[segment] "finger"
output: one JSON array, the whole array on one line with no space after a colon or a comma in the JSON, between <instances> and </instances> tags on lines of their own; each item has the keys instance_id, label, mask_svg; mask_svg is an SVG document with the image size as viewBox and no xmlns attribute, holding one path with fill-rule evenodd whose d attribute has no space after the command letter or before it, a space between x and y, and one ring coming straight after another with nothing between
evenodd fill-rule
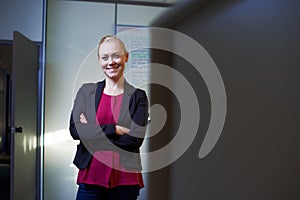
<instances>
[{"instance_id":1,"label":"finger","mask_svg":"<svg viewBox=\"0 0 300 200\"><path fill-rule=\"evenodd\" d=\"M122 131L127 134L130 132L130 129L126 128L127 127L122 127Z\"/></svg>"},{"instance_id":2,"label":"finger","mask_svg":"<svg viewBox=\"0 0 300 200\"><path fill-rule=\"evenodd\" d=\"M86 118L85 117L83 113L81 113L80 118L80 122L83 123L88 123Z\"/></svg>"}]
</instances>

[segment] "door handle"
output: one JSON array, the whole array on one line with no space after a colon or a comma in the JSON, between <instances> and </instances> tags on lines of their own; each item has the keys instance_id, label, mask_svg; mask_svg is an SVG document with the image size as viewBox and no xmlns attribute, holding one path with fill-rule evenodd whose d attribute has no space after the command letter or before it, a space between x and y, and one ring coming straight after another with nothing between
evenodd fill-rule
<instances>
[{"instance_id":1,"label":"door handle","mask_svg":"<svg viewBox=\"0 0 300 200\"><path fill-rule=\"evenodd\" d=\"M14 133L22 133L22 127L8 127L9 134L10 132L11 134Z\"/></svg>"},{"instance_id":2,"label":"door handle","mask_svg":"<svg viewBox=\"0 0 300 200\"><path fill-rule=\"evenodd\" d=\"M15 130L16 133L22 133L22 127L16 127Z\"/></svg>"}]
</instances>

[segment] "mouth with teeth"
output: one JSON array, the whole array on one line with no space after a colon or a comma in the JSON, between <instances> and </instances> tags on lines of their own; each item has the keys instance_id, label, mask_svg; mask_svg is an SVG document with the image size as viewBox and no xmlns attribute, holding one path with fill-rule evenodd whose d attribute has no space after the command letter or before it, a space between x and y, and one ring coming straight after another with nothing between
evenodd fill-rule
<instances>
[{"instance_id":1,"label":"mouth with teeth","mask_svg":"<svg viewBox=\"0 0 300 200\"><path fill-rule=\"evenodd\" d=\"M116 69L117 69L121 66L119 65L115 65L117 66L112 66L106 67L107 70Z\"/></svg>"}]
</instances>

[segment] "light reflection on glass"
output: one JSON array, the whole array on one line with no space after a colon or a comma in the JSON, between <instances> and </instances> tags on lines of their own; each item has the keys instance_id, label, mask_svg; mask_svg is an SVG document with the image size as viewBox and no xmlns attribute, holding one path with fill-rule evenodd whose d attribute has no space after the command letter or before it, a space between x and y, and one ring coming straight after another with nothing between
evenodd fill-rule
<instances>
[{"instance_id":1,"label":"light reflection on glass","mask_svg":"<svg viewBox=\"0 0 300 200\"><path fill-rule=\"evenodd\" d=\"M44 145L47 146L52 145L63 142L68 141L68 140L73 141L73 139L71 137L68 129L60 129L53 132L49 132L45 133L45 141Z\"/></svg>"},{"instance_id":2,"label":"light reflection on glass","mask_svg":"<svg viewBox=\"0 0 300 200\"><path fill-rule=\"evenodd\" d=\"M26 154L26 153L36 149L37 145L37 137L35 136L22 135L23 153Z\"/></svg>"},{"instance_id":3,"label":"light reflection on glass","mask_svg":"<svg viewBox=\"0 0 300 200\"><path fill-rule=\"evenodd\" d=\"M25 155L27 151L26 146L27 142L26 137L27 139L26 135L24 135L23 140L23 151Z\"/></svg>"}]
</instances>

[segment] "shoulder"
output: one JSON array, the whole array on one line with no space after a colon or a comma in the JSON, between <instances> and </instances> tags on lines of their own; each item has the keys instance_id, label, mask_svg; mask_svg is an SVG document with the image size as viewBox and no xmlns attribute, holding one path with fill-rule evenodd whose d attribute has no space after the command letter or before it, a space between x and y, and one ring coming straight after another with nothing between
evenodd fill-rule
<instances>
[{"instance_id":1,"label":"shoulder","mask_svg":"<svg viewBox=\"0 0 300 200\"><path fill-rule=\"evenodd\" d=\"M78 93L90 94L90 93L94 92L97 87L98 83L86 83L82 84L82 85L79 90Z\"/></svg>"},{"instance_id":2,"label":"shoulder","mask_svg":"<svg viewBox=\"0 0 300 200\"><path fill-rule=\"evenodd\" d=\"M146 94L145 90L138 88L136 88L134 92L136 95L141 96L146 96Z\"/></svg>"},{"instance_id":3,"label":"shoulder","mask_svg":"<svg viewBox=\"0 0 300 200\"><path fill-rule=\"evenodd\" d=\"M127 93L131 96L142 96L146 95L146 94L145 90L138 88L135 87L126 81L125 82L125 86L124 84L125 92Z\"/></svg>"},{"instance_id":4,"label":"shoulder","mask_svg":"<svg viewBox=\"0 0 300 200\"><path fill-rule=\"evenodd\" d=\"M105 80L104 80L97 82L93 82L83 83L81 87L81 88L86 89L94 89L96 87L100 86L104 86L105 84Z\"/></svg>"},{"instance_id":5,"label":"shoulder","mask_svg":"<svg viewBox=\"0 0 300 200\"><path fill-rule=\"evenodd\" d=\"M84 83L81 87L81 88L85 88L88 89L93 88L97 86L97 83Z\"/></svg>"}]
</instances>

